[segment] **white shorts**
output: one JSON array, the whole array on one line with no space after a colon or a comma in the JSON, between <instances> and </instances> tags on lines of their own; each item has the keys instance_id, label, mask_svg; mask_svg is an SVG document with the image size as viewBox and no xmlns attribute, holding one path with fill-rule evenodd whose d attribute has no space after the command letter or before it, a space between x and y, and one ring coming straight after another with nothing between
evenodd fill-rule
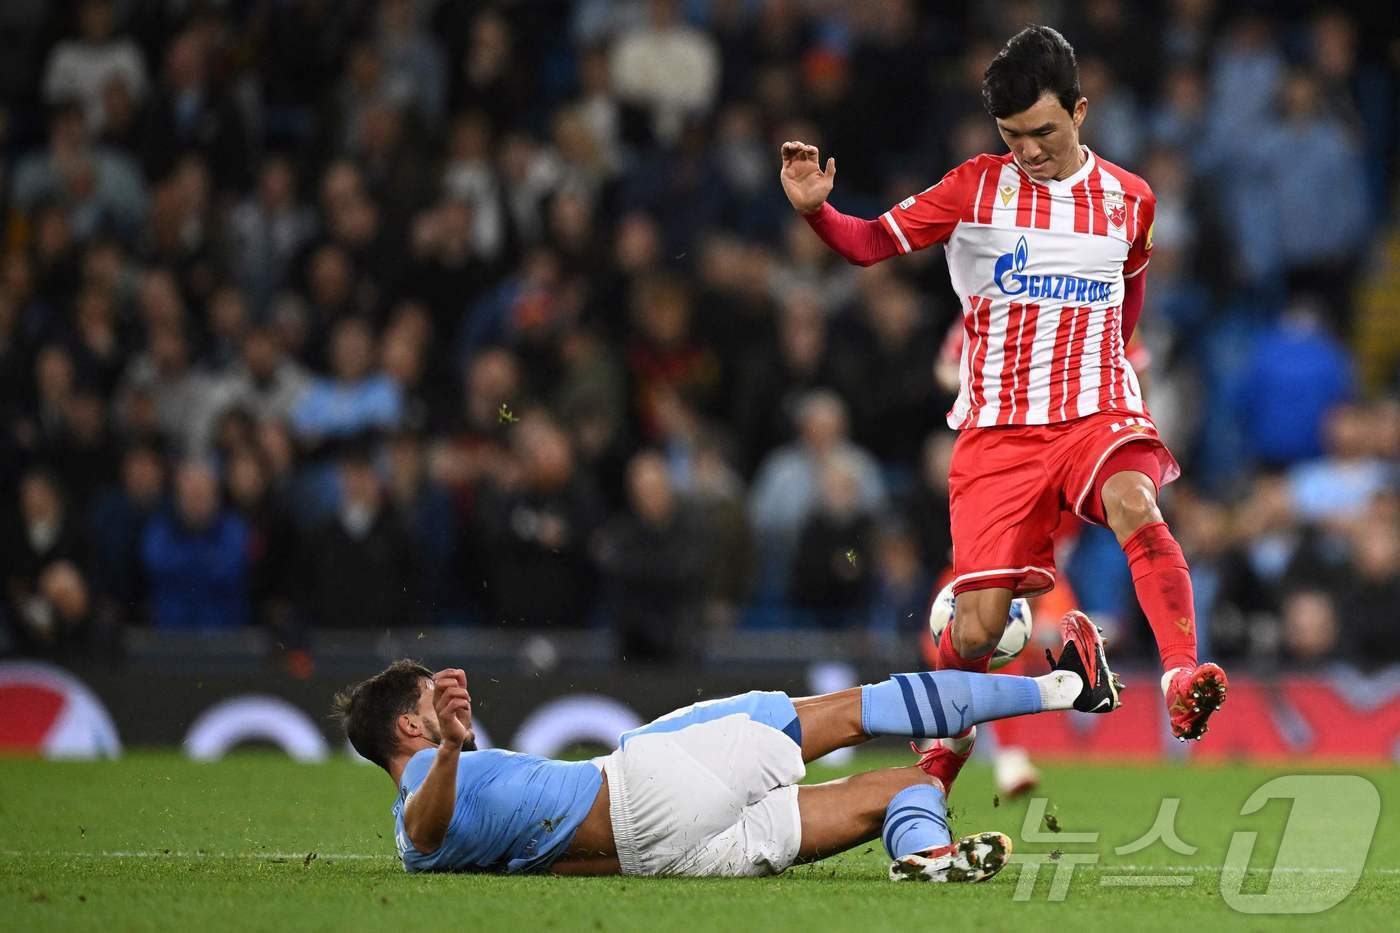
<instances>
[{"instance_id":1,"label":"white shorts","mask_svg":"<svg viewBox=\"0 0 1400 933\"><path fill-rule=\"evenodd\" d=\"M794 862L802 839L796 785L806 774L799 746L786 733L738 713L673 731L636 735L603 761L610 792L610 814L623 875L756 876L781 873Z\"/></svg>"}]
</instances>

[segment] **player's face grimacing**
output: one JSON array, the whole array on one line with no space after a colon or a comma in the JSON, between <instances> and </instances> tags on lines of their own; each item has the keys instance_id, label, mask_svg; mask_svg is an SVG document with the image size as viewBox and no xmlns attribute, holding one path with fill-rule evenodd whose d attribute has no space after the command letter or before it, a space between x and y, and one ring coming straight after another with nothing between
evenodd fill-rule
<instances>
[{"instance_id":1,"label":"player's face grimacing","mask_svg":"<svg viewBox=\"0 0 1400 933\"><path fill-rule=\"evenodd\" d=\"M1081 97L1076 104L1073 113L1067 112L1053 93L1047 91L1028 109L996 121L999 132L1021 167L1033 178L1039 181L1068 178L1084 163L1079 141L1079 129L1087 110L1087 100Z\"/></svg>"}]
</instances>

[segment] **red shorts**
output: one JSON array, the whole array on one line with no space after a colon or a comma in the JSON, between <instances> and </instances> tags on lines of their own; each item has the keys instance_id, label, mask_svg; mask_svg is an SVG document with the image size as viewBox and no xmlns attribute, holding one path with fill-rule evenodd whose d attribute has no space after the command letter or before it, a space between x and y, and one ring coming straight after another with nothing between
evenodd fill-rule
<instances>
[{"instance_id":1,"label":"red shorts","mask_svg":"<svg viewBox=\"0 0 1400 933\"><path fill-rule=\"evenodd\" d=\"M1067 422L1032 426L972 428L961 431L955 446L950 471L950 511L954 556L954 592L997 587L1012 589L1016 596L1033 596L1053 589L1055 579L1053 535L1065 510L1093 523L1105 525L1101 496L1102 483L1120 471L1135 470L1147 474L1159 488L1180 476L1180 468L1159 437L1155 424L1148 416L1100 412Z\"/></svg>"}]
</instances>

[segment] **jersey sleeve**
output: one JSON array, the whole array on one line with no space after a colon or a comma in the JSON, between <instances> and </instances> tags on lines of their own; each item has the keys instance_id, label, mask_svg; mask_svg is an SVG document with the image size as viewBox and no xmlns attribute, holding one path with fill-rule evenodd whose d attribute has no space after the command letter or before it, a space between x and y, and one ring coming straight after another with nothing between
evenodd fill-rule
<instances>
[{"instance_id":1,"label":"jersey sleeve","mask_svg":"<svg viewBox=\"0 0 1400 933\"><path fill-rule=\"evenodd\" d=\"M946 174L940 181L916 195L905 199L879 217L896 241L900 253L906 253L946 241L960 220L971 216L968 207L975 194L975 187L978 177L975 166L976 160L969 160Z\"/></svg>"},{"instance_id":2,"label":"jersey sleeve","mask_svg":"<svg viewBox=\"0 0 1400 933\"><path fill-rule=\"evenodd\" d=\"M1128 255L1124 263L1124 276L1129 279L1139 275L1148 266L1153 245L1153 232L1155 221L1155 198L1150 191L1138 201L1137 235L1130 246Z\"/></svg>"}]
</instances>

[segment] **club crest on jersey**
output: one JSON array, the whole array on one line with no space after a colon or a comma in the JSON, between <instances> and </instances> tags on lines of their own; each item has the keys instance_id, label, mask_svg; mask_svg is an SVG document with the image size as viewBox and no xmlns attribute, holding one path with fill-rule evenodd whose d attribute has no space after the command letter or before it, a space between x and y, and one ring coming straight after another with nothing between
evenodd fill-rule
<instances>
[{"instance_id":1,"label":"club crest on jersey","mask_svg":"<svg viewBox=\"0 0 1400 933\"><path fill-rule=\"evenodd\" d=\"M1105 302L1111 298L1113 283L1088 280L1074 276L1053 274L1024 274L1029 262L1029 250L1026 238L1022 235L1011 253L1002 254L997 260L994 269L994 282L1005 295L1014 296L1024 294L1028 297L1070 301L1079 304Z\"/></svg>"},{"instance_id":2,"label":"club crest on jersey","mask_svg":"<svg viewBox=\"0 0 1400 933\"><path fill-rule=\"evenodd\" d=\"M1126 220L1126 209L1123 192L1119 191L1104 190L1103 194L1105 209L1109 221L1116 227L1122 228Z\"/></svg>"}]
</instances>

